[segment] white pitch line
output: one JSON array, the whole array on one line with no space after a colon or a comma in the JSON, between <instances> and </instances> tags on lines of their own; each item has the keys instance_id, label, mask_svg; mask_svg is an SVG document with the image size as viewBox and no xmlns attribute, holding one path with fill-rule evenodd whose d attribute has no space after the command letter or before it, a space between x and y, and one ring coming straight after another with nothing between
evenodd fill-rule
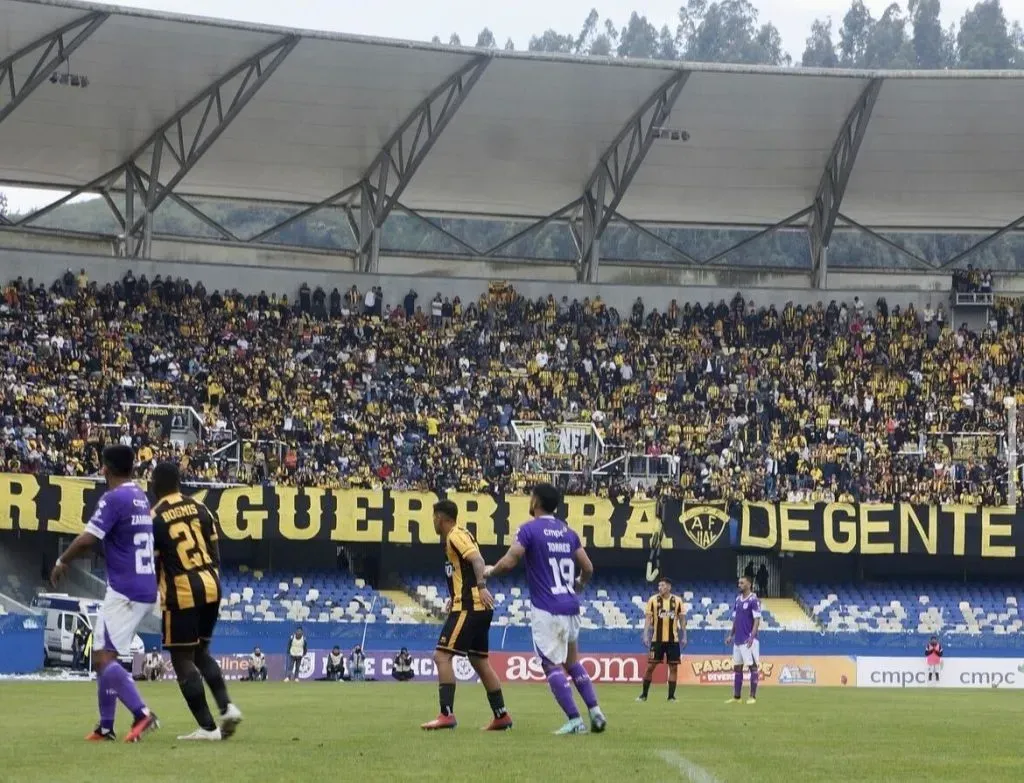
<instances>
[{"instance_id":1,"label":"white pitch line","mask_svg":"<svg viewBox=\"0 0 1024 783\"><path fill-rule=\"evenodd\" d=\"M687 759L680 754L674 751L660 751L658 755L668 764L678 769L682 776L691 783L721 783L718 779L705 769Z\"/></svg>"}]
</instances>

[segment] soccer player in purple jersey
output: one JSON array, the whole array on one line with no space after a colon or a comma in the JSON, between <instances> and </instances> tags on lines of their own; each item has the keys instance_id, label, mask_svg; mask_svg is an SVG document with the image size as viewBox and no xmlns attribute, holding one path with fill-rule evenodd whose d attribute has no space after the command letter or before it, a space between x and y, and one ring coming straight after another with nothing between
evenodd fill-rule
<instances>
[{"instance_id":1,"label":"soccer player in purple jersey","mask_svg":"<svg viewBox=\"0 0 1024 783\"><path fill-rule=\"evenodd\" d=\"M137 742L144 733L160 727L156 715L148 709L129 673L119 664L118 657L129 655L137 627L145 617L153 612L157 599L153 528L147 496L131 479L135 458L133 450L128 446L116 445L103 449L102 470L109 487L83 531L56 562L51 574L51 582L55 587L67 571L69 562L84 555L98 542L102 542L106 562L108 586L93 632L93 658L97 679L100 723L86 738L90 741L115 741L114 722L118 699L133 713L133 723L125 742Z\"/></svg>"},{"instance_id":2,"label":"soccer player in purple jersey","mask_svg":"<svg viewBox=\"0 0 1024 783\"><path fill-rule=\"evenodd\" d=\"M561 501L559 490L549 484L540 484L533 491L530 502L531 520L520 527L510 549L496 564L485 569L485 577L508 573L525 557L532 609L531 627L534 644L554 697L567 716L568 722L555 733L559 735L586 733L587 729L581 718L566 673L571 678L589 710L592 730L596 733L606 730L606 719L600 708L594 687L578 658L578 641L580 625L580 604L577 594L593 576L593 566L577 534L563 521L553 516Z\"/></svg>"},{"instance_id":3,"label":"soccer player in purple jersey","mask_svg":"<svg viewBox=\"0 0 1024 783\"><path fill-rule=\"evenodd\" d=\"M734 603L732 630L725 641L726 645L733 644L734 683L733 696L728 703L741 703L744 664L748 667L750 672L750 697L746 704L755 704L759 678L759 645L758 634L761 618L761 608L757 595L752 592L752 580L746 576L741 576L738 581L740 592Z\"/></svg>"}]
</instances>

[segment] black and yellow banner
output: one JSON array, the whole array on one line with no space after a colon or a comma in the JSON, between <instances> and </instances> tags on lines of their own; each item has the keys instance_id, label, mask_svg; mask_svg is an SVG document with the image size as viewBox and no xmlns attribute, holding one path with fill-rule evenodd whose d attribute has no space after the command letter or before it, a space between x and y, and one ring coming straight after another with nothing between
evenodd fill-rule
<instances>
[{"instance_id":1,"label":"black and yellow banner","mask_svg":"<svg viewBox=\"0 0 1024 783\"><path fill-rule=\"evenodd\" d=\"M808 503L745 503L739 512L739 547L773 549L785 552L878 555L936 555L960 557L1013 558L1020 552L1024 553L1024 511L1008 507L982 507L955 505Z\"/></svg>"},{"instance_id":2,"label":"black and yellow banner","mask_svg":"<svg viewBox=\"0 0 1024 783\"><path fill-rule=\"evenodd\" d=\"M275 486L249 486L224 488L185 488L218 515L225 540L259 540L326 541L350 543L436 544L440 541L432 526L432 506L440 497L428 492L363 489L334 490ZM706 506L684 510L680 501L644 499L617 501L601 497L569 496L559 512L580 535L586 546L598 549L647 549L656 533L663 531L660 549L706 550L729 547L729 517L720 507ZM78 534L105 489L103 484L69 477L0 474L0 529ZM518 526L529 518L529 497L451 492L446 497L458 504L460 521L473 532L481 546L508 546Z\"/></svg>"},{"instance_id":3,"label":"black and yellow banner","mask_svg":"<svg viewBox=\"0 0 1024 783\"><path fill-rule=\"evenodd\" d=\"M633 499L620 501L592 496L568 496L560 512L589 548L645 550L656 559L663 549L706 550L731 548L770 549L786 552L879 555L931 555L1012 558L1024 552L1024 512L1005 507L939 506L905 504L787 503L744 503L728 513L722 505L684 505L676 500ZM432 524L432 506L440 497L429 492L364 489L335 490L273 486L248 486L224 488L186 488L219 516L223 538L238 541L272 539L417 545L439 543ZM14 530L78 534L105 488L101 483L66 477L0 474L0 532ZM460 521L473 532L481 546L507 546L519 525L529 518L529 497L517 495L501 496L453 492L446 495L460 508Z\"/></svg>"}]
</instances>

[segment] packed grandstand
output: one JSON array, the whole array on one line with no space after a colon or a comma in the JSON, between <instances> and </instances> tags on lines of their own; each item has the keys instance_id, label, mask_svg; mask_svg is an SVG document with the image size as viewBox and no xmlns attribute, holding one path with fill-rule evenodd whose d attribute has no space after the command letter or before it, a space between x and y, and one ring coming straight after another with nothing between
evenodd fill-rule
<instances>
[{"instance_id":1,"label":"packed grandstand","mask_svg":"<svg viewBox=\"0 0 1024 783\"><path fill-rule=\"evenodd\" d=\"M57 281L12 280L3 288L0 336L8 347L0 403L0 471L93 476L104 444L123 442L138 450L142 476L162 458L179 458L189 479L206 482L505 492L522 492L532 480L555 477L570 493L665 493L691 500L903 501L1003 505L1007 470L1002 455L1006 395L1022 395L1021 336L1024 314L1014 300L1000 299L978 331L951 322L944 300L920 310L855 299L807 306L751 300L739 293L729 302L638 301L623 313L595 299L525 299L509 285L495 284L477 302L410 290L400 301L384 302L380 291L298 289L244 296L236 291L208 291L200 281L131 275L102 287L70 271ZM552 454L516 440L515 421L594 425L605 448L601 453ZM203 418L194 440L175 440L139 406L191 408ZM663 469L636 478L623 460L599 470L612 454L648 456ZM246 447L223 449L228 438Z\"/></svg>"},{"instance_id":2,"label":"packed grandstand","mask_svg":"<svg viewBox=\"0 0 1024 783\"><path fill-rule=\"evenodd\" d=\"M454 498L492 563L526 513L523 497L537 481L552 481L570 501L598 574L581 599L586 648L645 659L638 642L654 580L668 574L685 604L692 667L730 677L726 648L738 574L751 576L762 599L767 661L798 683L815 683L815 670L783 656L839 654L844 668L819 667L817 684L844 685L859 652L918 657L927 636L941 634L952 650L1020 651L1022 587L1008 573L1024 540L1014 492L1016 411L1024 406L1024 304L1018 279L1020 180L1006 164L1024 118L1015 76L806 71L609 61L399 44L63 4L0 0L11 28L0 70L81 30L87 85L40 73L0 110L0 182L57 189L66 194L38 209L0 216L0 614L0 671L37 669L43 578L96 503L101 450L112 443L133 447L140 481L162 460L178 462L187 486L221 515L223 592L215 651L239 658L261 643L277 657L294 625L304 624L315 647L408 648L429 665L448 597L429 508L440 497ZM529 590L521 573L494 580L493 650L531 651ZM144 68L124 68L124 40L143 52L189 47L166 83ZM112 212L114 233L66 232L57 225L71 207ZM106 590L98 557L73 574L69 590L94 600ZM185 214L199 230L166 233ZM750 505L771 523L753 530Z\"/></svg>"}]
</instances>

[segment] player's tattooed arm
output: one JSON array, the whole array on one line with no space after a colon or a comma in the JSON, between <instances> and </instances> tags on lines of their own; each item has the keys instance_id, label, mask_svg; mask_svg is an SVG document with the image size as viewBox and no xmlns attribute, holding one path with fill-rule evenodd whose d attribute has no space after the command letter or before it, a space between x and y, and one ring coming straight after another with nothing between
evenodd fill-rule
<instances>
[{"instance_id":1,"label":"player's tattooed arm","mask_svg":"<svg viewBox=\"0 0 1024 783\"><path fill-rule=\"evenodd\" d=\"M77 536L56 562L51 572L50 582L55 588L68 569L68 563L80 557L90 550L100 540L89 532L83 532Z\"/></svg>"},{"instance_id":2,"label":"player's tattooed arm","mask_svg":"<svg viewBox=\"0 0 1024 783\"><path fill-rule=\"evenodd\" d=\"M518 541L514 541L506 553L497 563L492 566L487 566L484 571L484 578L488 578L492 576L499 576L511 572L517 565L525 553L525 549Z\"/></svg>"}]
</instances>

